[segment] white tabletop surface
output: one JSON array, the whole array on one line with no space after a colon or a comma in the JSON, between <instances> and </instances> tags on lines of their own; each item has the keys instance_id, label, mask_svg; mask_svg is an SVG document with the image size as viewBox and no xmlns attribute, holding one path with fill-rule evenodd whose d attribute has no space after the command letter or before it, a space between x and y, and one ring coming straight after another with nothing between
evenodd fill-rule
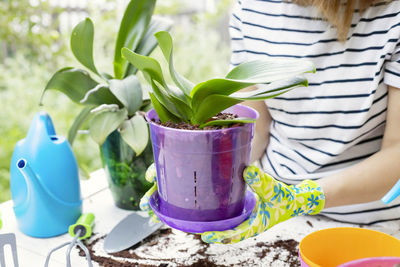
<instances>
[{"instance_id":1,"label":"white tabletop surface","mask_svg":"<svg viewBox=\"0 0 400 267\"><path fill-rule=\"evenodd\" d=\"M93 212L95 215L95 225L93 231L101 235L105 235L121 220L131 212L117 208L114 204L110 193L108 189L106 179L102 170L93 173L91 178L88 180L81 181L81 188L83 200L83 212ZM53 248L61 244L73 239L67 234L51 238L35 238L22 234L17 227L17 223L12 208L13 204L11 200L0 204L0 212L2 213L3 227L0 231L0 234L7 233L15 233L17 241L18 258L20 267L44 266L46 255ZM255 238L256 241L267 242L277 237L281 237L292 238L299 241L307 234L317 230L332 227L349 226L358 227L359 225L344 224L332 221L316 216L300 216L280 224L272 228L265 233ZM400 221L394 222L387 222L365 227L381 231L394 236L400 239ZM52 254L50 263L50 267L66 266L66 247ZM87 266L85 258L78 256L77 248L71 252L71 262L72 266ZM6 267L13 266L11 258L11 252L6 250ZM219 249L225 249L222 244ZM92 266L98 266L95 262Z\"/></svg>"}]
</instances>

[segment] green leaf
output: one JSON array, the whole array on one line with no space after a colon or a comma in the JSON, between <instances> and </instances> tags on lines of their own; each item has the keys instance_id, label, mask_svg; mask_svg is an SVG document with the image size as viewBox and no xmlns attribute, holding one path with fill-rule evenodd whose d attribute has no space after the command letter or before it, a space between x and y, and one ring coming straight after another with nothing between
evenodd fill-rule
<instances>
[{"instance_id":1,"label":"green leaf","mask_svg":"<svg viewBox=\"0 0 400 267\"><path fill-rule=\"evenodd\" d=\"M172 21L168 19L153 16L150 22L148 29L135 50L137 54L148 56L156 47L158 43L154 35L156 32L169 30L172 26ZM124 77L126 77L132 74L136 74L138 69L131 64L129 64L126 72Z\"/></svg>"},{"instance_id":2,"label":"green leaf","mask_svg":"<svg viewBox=\"0 0 400 267\"><path fill-rule=\"evenodd\" d=\"M192 92L195 91L197 92L192 96L192 109L197 110L207 96L214 94L223 95L229 95L239 90L247 87L253 85L252 83L243 82L239 82L227 79L217 78L218 79L213 79L197 84L194 88Z\"/></svg>"},{"instance_id":3,"label":"green leaf","mask_svg":"<svg viewBox=\"0 0 400 267\"><path fill-rule=\"evenodd\" d=\"M102 72L101 75L104 79L108 80L113 79L112 75L108 74L109 73Z\"/></svg>"},{"instance_id":4,"label":"green leaf","mask_svg":"<svg viewBox=\"0 0 400 267\"><path fill-rule=\"evenodd\" d=\"M169 95L163 87L163 86L158 83L157 81L151 79L151 83L154 95L160 103L161 104L171 113L175 116L179 118L181 118L181 120L185 120L185 116L182 115L182 108L180 108L179 104L185 104L182 102L178 102L178 99L173 99L171 95Z\"/></svg>"},{"instance_id":5,"label":"green leaf","mask_svg":"<svg viewBox=\"0 0 400 267\"><path fill-rule=\"evenodd\" d=\"M116 43L114 59L114 73L116 78L119 79L123 78L127 68L127 64L126 60L122 58L121 53L121 48L127 47L135 51L140 41L146 32L155 6L156 0L131 0L128 5L126 9L120 25Z\"/></svg>"},{"instance_id":6,"label":"green leaf","mask_svg":"<svg viewBox=\"0 0 400 267\"><path fill-rule=\"evenodd\" d=\"M217 125L219 126L228 125L236 123L254 123L255 121L255 119L242 117L240 117L236 118L227 120L212 120L203 124L202 124L198 127L203 128L207 126L213 126Z\"/></svg>"},{"instance_id":7,"label":"green leaf","mask_svg":"<svg viewBox=\"0 0 400 267\"><path fill-rule=\"evenodd\" d=\"M122 80L118 80L114 79L109 81L110 85L110 90L127 109L128 111L128 115L130 116L134 114L141 107L142 103L142 91L140 83L137 77L133 75L131 75Z\"/></svg>"},{"instance_id":8,"label":"green leaf","mask_svg":"<svg viewBox=\"0 0 400 267\"><path fill-rule=\"evenodd\" d=\"M91 113L89 112L94 108L91 106L86 106L88 107L84 107L79 114L75 119L73 123L68 132L68 137L67 137L70 144L72 147L75 138L79 129L81 128L85 121L89 118Z\"/></svg>"},{"instance_id":9,"label":"green leaf","mask_svg":"<svg viewBox=\"0 0 400 267\"><path fill-rule=\"evenodd\" d=\"M181 118L185 121L188 121L192 114L193 113L191 108L190 107L187 99L183 92L177 88L173 86L166 87L168 88L163 87L163 92L167 92L168 93L164 94L168 100L172 104L164 105L168 108L171 109ZM158 88L162 88L162 86L158 82L154 81ZM154 85L153 87L153 91L156 92L158 91L154 89Z\"/></svg>"},{"instance_id":10,"label":"green leaf","mask_svg":"<svg viewBox=\"0 0 400 267\"><path fill-rule=\"evenodd\" d=\"M169 121L176 122L182 121L179 118L170 112L160 103L153 93L150 92L149 95L153 106L161 122L165 122Z\"/></svg>"},{"instance_id":11,"label":"green leaf","mask_svg":"<svg viewBox=\"0 0 400 267\"><path fill-rule=\"evenodd\" d=\"M191 122L193 124L200 125L202 124L208 119L229 107L230 107L243 101L241 100L222 95L213 94L205 98L204 102L199 106L198 110L195 110L194 115Z\"/></svg>"},{"instance_id":12,"label":"green leaf","mask_svg":"<svg viewBox=\"0 0 400 267\"><path fill-rule=\"evenodd\" d=\"M150 99L144 99L141 106L139 110L142 111L147 112L153 108L152 104Z\"/></svg>"},{"instance_id":13,"label":"green leaf","mask_svg":"<svg viewBox=\"0 0 400 267\"><path fill-rule=\"evenodd\" d=\"M157 17L153 16L150 23L148 28L145 34L137 47L134 51L139 54L147 56L155 49L158 43L158 42L154 35L158 32L163 31L167 31L171 29L173 22L169 19L161 17Z\"/></svg>"},{"instance_id":14,"label":"green leaf","mask_svg":"<svg viewBox=\"0 0 400 267\"><path fill-rule=\"evenodd\" d=\"M125 47L121 50L124 58L127 60L134 66L140 70L145 74L145 77L150 84L152 79L163 85L165 85L165 81L163 75L161 67L158 61L150 57L141 55L138 54Z\"/></svg>"},{"instance_id":15,"label":"green leaf","mask_svg":"<svg viewBox=\"0 0 400 267\"><path fill-rule=\"evenodd\" d=\"M96 107L92 109L91 113L94 114L99 114L100 112L107 111L114 112L119 110L119 106L116 104L103 104L101 105Z\"/></svg>"},{"instance_id":16,"label":"green leaf","mask_svg":"<svg viewBox=\"0 0 400 267\"><path fill-rule=\"evenodd\" d=\"M272 98L287 92L297 87L303 86L307 86L308 84L307 80L303 77L294 77L294 78L282 81L274 82L264 86L260 86L260 89L248 92L238 92L228 96L214 94L209 96L204 99L198 109L194 110L195 117L194 118L195 123L200 124L206 120L217 114L227 108L243 101L250 100L264 100L270 98Z\"/></svg>"},{"instance_id":17,"label":"green leaf","mask_svg":"<svg viewBox=\"0 0 400 267\"><path fill-rule=\"evenodd\" d=\"M146 147L148 142L149 136L148 127L146 122L144 118L140 115L135 115L130 119L124 121L120 129L120 133L122 138L135 152L137 157L141 154Z\"/></svg>"},{"instance_id":18,"label":"green leaf","mask_svg":"<svg viewBox=\"0 0 400 267\"><path fill-rule=\"evenodd\" d=\"M259 60L246 62L239 65L234 68L227 74L225 78L234 80L250 82L251 83L258 84L267 83L280 80L286 79L301 74L309 72L315 73L315 66L312 61L304 60L299 60L275 59L273 60Z\"/></svg>"},{"instance_id":19,"label":"green leaf","mask_svg":"<svg viewBox=\"0 0 400 267\"><path fill-rule=\"evenodd\" d=\"M76 103L80 103L80 100L83 99L88 91L96 87L99 84L93 80L87 72L76 68L67 67L60 70L55 73L47 84L43 92L40 101L41 105L44 95L47 90L57 90L67 95L70 99Z\"/></svg>"},{"instance_id":20,"label":"green leaf","mask_svg":"<svg viewBox=\"0 0 400 267\"><path fill-rule=\"evenodd\" d=\"M290 79L294 76L300 75L307 72L315 72L315 66L311 61L301 60L259 60L257 61L252 61L243 63L231 70L228 74L225 79L213 79L196 85L192 90L191 94L193 101L192 107L196 109L207 96L214 94L225 95L229 95L243 88L256 84L265 84L281 80Z\"/></svg>"},{"instance_id":21,"label":"green leaf","mask_svg":"<svg viewBox=\"0 0 400 267\"><path fill-rule=\"evenodd\" d=\"M177 86L181 89L183 93L189 97L191 91L194 86L194 84L181 75L174 69L173 60L173 42L172 38L169 33L165 31L161 31L156 33L155 36L157 39L160 47L163 53L163 54L169 65L169 69L171 77Z\"/></svg>"},{"instance_id":22,"label":"green leaf","mask_svg":"<svg viewBox=\"0 0 400 267\"><path fill-rule=\"evenodd\" d=\"M174 86L168 86L166 89L167 93L168 92L171 99L175 104L179 106L178 109L182 109L183 110L185 114L190 115L191 111L190 110L190 101L187 97L181 90Z\"/></svg>"},{"instance_id":23,"label":"green leaf","mask_svg":"<svg viewBox=\"0 0 400 267\"><path fill-rule=\"evenodd\" d=\"M98 84L96 87L88 91L84 97L80 102L80 103L88 105L92 105L111 104L116 104L122 108L122 104L110 90L110 88L106 85Z\"/></svg>"},{"instance_id":24,"label":"green leaf","mask_svg":"<svg viewBox=\"0 0 400 267\"><path fill-rule=\"evenodd\" d=\"M93 23L90 18L86 18L86 19L82 21L73 29L70 41L71 45L71 49L74 55L79 62L86 67L95 73L99 75L94 63L93 56L93 49L94 31L94 27Z\"/></svg>"},{"instance_id":25,"label":"green leaf","mask_svg":"<svg viewBox=\"0 0 400 267\"><path fill-rule=\"evenodd\" d=\"M263 85L259 87L259 89L251 91L245 92L235 92L229 96L237 99L248 100L264 100L275 96L291 90L297 87L304 87L308 86L308 82L306 78L299 76L301 77L294 77L290 79L281 81L274 82L267 85Z\"/></svg>"},{"instance_id":26,"label":"green leaf","mask_svg":"<svg viewBox=\"0 0 400 267\"><path fill-rule=\"evenodd\" d=\"M123 48L122 51L123 56L133 65L143 72L146 78L151 85L156 98L163 106L176 116L182 118L182 120L187 121L191 113L191 109L187 103L187 99L185 95L179 90L173 87L168 87L164 79L161 67L157 60L146 56L140 55L126 48Z\"/></svg>"},{"instance_id":27,"label":"green leaf","mask_svg":"<svg viewBox=\"0 0 400 267\"><path fill-rule=\"evenodd\" d=\"M115 111L113 110L103 110L95 114L94 116L90 121L89 126L89 130L90 134L94 141L101 145L103 144L108 135L118 128L121 124L127 117L127 109L119 109Z\"/></svg>"},{"instance_id":28,"label":"green leaf","mask_svg":"<svg viewBox=\"0 0 400 267\"><path fill-rule=\"evenodd\" d=\"M236 99L242 99L243 101L252 100L264 100L276 97L290 91L294 88L300 86L295 86L288 89L284 89L275 91L269 92L263 94L248 98L242 98L236 97Z\"/></svg>"}]
</instances>

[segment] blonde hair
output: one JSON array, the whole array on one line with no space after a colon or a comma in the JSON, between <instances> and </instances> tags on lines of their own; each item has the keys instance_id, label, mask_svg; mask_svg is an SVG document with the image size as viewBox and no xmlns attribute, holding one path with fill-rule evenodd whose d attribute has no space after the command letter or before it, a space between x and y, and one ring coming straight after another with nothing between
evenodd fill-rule
<instances>
[{"instance_id":1,"label":"blonde hair","mask_svg":"<svg viewBox=\"0 0 400 267\"><path fill-rule=\"evenodd\" d=\"M371 6L375 4L382 3L387 3L391 1L385 0L349 0L345 1L341 0L293 0L294 3L305 6L313 6L317 7L322 14L332 25L336 27L338 39L342 42L346 41L347 36L351 25L354 12L357 10L361 13Z\"/></svg>"}]
</instances>

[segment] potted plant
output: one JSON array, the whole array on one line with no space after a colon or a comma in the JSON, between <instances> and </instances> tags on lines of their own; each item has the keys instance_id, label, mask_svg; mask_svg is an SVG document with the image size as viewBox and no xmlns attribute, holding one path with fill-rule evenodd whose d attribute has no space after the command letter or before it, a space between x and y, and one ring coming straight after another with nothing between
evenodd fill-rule
<instances>
[{"instance_id":1,"label":"potted plant","mask_svg":"<svg viewBox=\"0 0 400 267\"><path fill-rule=\"evenodd\" d=\"M73 29L70 41L72 51L75 57L89 72L76 68L68 67L58 70L51 78L44 89L41 101L45 92L49 90L57 90L65 94L73 101L84 106L68 132L68 140L72 144L79 129L87 122L90 135L99 145L102 162L105 168L112 194L117 206L126 209L137 209L141 197L152 186L144 178L145 171L153 160L151 147L149 143L148 127L141 113L151 108L150 100L144 96L140 82L136 76L137 69L121 56L121 47L128 47L139 54L149 55L157 45L154 33L161 30L169 30L171 26L171 21L152 16L156 0L131 0L127 6L120 24L115 46L113 65L114 76L99 71L94 62L93 53L94 25L90 18L86 18ZM89 73L94 74L93 78Z\"/></svg>"},{"instance_id":2,"label":"potted plant","mask_svg":"<svg viewBox=\"0 0 400 267\"><path fill-rule=\"evenodd\" d=\"M150 57L137 54L129 48L122 48L122 54L132 65L141 70L152 87L150 96L154 109L146 113L150 129L157 175L159 210L166 217L176 219L175 227L189 231L195 229L188 229L183 222L204 221L219 221L233 218L241 214L245 203L246 187L242 177L243 168L249 164L250 144L253 133L253 125L258 113L248 107L236 104L246 100L260 100L275 97L296 87L309 85L307 81L301 74L316 71L312 62L300 60L272 60L246 62L234 68L223 78L217 78L196 84L189 81L174 69L173 60L173 42L168 32L161 31L155 34L165 58L169 65L169 73L176 86L167 85L159 62ZM236 92L241 89L256 84L267 84L254 91L246 92Z\"/></svg>"}]
</instances>

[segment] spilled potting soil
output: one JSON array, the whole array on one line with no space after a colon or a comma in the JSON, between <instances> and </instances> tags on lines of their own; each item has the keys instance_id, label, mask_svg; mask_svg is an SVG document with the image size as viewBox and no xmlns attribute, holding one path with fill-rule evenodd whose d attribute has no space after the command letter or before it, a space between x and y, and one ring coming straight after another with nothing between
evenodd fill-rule
<instances>
[{"instance_id":1,"label":"spilled potting soil","mask_svg":"<svg viewBox=\"0 0 400 267\"><path fill-rule=\"evenodd\" d=\"M254 242L254 238L237 244L229 245L207 244L202 241L199 235L189 234L169 228L164 228L159 230L138 244L126 250L117 253L109 254L105 253L103 249L104 236L97 236L92 238L91 241L87 242L87 246L91 254L92 260L102 266L110 267L113 266L128 267L132 266L151 267L155 266L170 267L177 267L190 266L194 267L235 266L287 266L291 267L300 266L298 256L298 242L293 239L283 240L279 240L268 242ZM84 257L83 251L80 251L80 256Z\"/></svg>"},{"instance_id":2,"label":"spilled potting soil","mask_svg":"<svg viewBox=\"0 0 400 267\"><path fill-rule=\"evenodd\" d=\"M218 125L206 126L203 128L201 128L197 125L192 125L188 123L184 122L179 122L179 123L168 121L164 123L162 123L159 121L153 121L161 125L166 127L179 129L188 130L216 130L225 128L229 128L239 126L242 124L240 123L234 123L227 125ZM218 120L229 120L233 119L238 118L238 115L236 115L229 113L219 113L207 121Z\"/></svg>"}]
</instances>

